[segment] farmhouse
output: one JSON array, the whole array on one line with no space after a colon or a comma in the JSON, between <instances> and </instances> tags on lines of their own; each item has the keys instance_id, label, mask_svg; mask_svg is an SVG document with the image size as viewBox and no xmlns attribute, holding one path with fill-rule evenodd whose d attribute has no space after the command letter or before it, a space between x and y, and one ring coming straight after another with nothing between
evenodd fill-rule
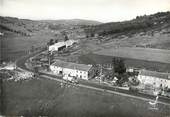
<instances>
[{"instance_id":1,"label":"farmhouse","mask_svg":"<svg viewBox=\"0 0 170 117\"><path fill-rule=\"evenodd\" d=\"M56 60L50 67L50 68L53 73L57 75L61 74L65 76L74 76L78 78L87 80L91 78L92 76L93 78L94 72L94 71L92 67L92 65L78 64L77 63L65 62L60 60Z\"/></svg>"},{"instance_id":2,"label":"farmhouse","mask_svg":"<svg viewBox=\"0 0 170 117\"><path fill-rule=\"evenodd\" d=\"M64 41L56 43L53 45L49 46L49 51L59 51L65 48L67 48L73 45L76 41L72 40L66 40L68 41Z\"/></svg>"},{"instance_id":3,"label":"farmhouse","mask_svg":"<svg viewBox=\"0 0 170 117\"><path fill-rule=\"evenodd\" d=\"M164 87L170 88L170 74L166 73L162 73L158 72L145 70L141 70L139 73L138 78L141 83L147 85L145 84L149 84L153 86L154 87L159 87L166 88Z\"/></svg>"}]
</instances>

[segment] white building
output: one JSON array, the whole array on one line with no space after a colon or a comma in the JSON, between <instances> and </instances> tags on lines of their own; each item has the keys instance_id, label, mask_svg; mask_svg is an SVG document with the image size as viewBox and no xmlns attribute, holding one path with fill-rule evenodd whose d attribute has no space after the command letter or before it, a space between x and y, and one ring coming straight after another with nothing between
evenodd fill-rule
<instances>
[{"instance_id":1,"label":"white building","mask_svg":"<svg viewBox=\"0 0 170 117\"><path fill-rule=\"evenodd\" d=\"M0 32L0 36L4 36L4 33Z\"/></svg>"},{"instance_id":2,"label":"white building","mask_svg":"<svg viewBox=\"0 0 170 117\"><path fill-rule=\"evenodd\" d=\"M54 45L49 46L49 51L59 51L61 47L62 50L62 48L66 48L65 42L57 42L59 43L55 43Z\"/></svg>"},{"instance_id":3,"label":"white building","mask_svg":"<svg viewBox=\"0 0 170 117\"><path fill-rule=\"evenodd\" d=\"M87 80L92 77L94 72L93 73L92 65L79 64L75 63L60 61L61 60L56 60L55 63L53 63L50 67L51 71L55 74L57 75L61 74L65 76L75 76L75 77Z\"/></svg>"},{"instance_id":4,"label":"white building","mask_svg":"<svg viewBox=\"0 0 170 117\"><path fill-rule=\"evenodd\" d=\"M4 69L7 70L15 70L16 68L16 64L14 63L9 63L5 65L6 66L0 67L0 70Z\"/></svg>"},{"instance_id":5,"label":"white building","mask_svg":"<svg viewBox=\"0 0 170 117\"><path fill-rule=\"evenodd\" d=\"M134 72L138 72L139 70L139 68L128 67L126 70L126 72L132 72L130 73Z\"/></svg>"},{"instance_id":6,"label":"white building","mask_svg":"<svg viewBox=\"0 0 170 117\"><path fill-rule=\"evenodd\" d=\"M58 51L64 48L66 48L71 46L77 41L73 40L66 40L68 41L64 41L56 43L53 45L49 46L49 51Z\"/></svg>"},{"instance_id":7,"label":"white building","mask_svg":"<svg viewBox=\"0 0 170 117\"><path fill-rule=\"evenodd\" d=\"M66 48L71 46L77 41L73 40L69 40L65 41Z\"/></svg>"},{"instance_id":8,"label":"white building","mask_svg":"<svg viewBox=\"0 0 170 117\"><path fill-rule=\"evenodd\" d=\"M152 71L145 70L141 70L139 73L138 78L141 83L145 85L148 84L153 86L154 87L161 87L161 85L164 89L166 87L170 88L170 74L168 73L164 73Z\"/></svg>"}]
</instances>

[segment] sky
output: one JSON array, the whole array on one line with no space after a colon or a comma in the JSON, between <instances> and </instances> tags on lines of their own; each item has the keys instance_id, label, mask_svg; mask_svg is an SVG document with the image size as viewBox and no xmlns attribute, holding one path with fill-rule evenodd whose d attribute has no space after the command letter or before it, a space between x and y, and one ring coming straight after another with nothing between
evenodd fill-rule
<instances>
[{"instance_id":1,"label":"sky","mask_svg":"<svg viewBox=\"0 0 170 117\"><path fill-rule=\"evenodd\" d=\"M165 11L170 11L170 0L0 0L0 16L8 16L21 18L26 19L40 20L49 19L53 20L62 19L81 19L96 20L102 22L111 22L129 20L134 18L137 16L153 14L153 13Z\"/></svg>"}]
</instances>

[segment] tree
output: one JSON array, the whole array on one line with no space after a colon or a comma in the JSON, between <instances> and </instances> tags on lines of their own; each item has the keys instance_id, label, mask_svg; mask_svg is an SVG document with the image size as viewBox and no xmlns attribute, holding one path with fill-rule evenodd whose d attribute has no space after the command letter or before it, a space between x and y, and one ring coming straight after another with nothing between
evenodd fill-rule
<instances>
[{"instance_id":1,"label":"tree","mask_svg":"<svg viewBox=\"0 0 170 117\"><path fill-rule=\"evenodd\" d=\"M54 40L55 39L50 39L49 44L49 45L53 45L55 43Z\"/></svg>"},{"instance_id":2,"label":"tree","mask_svg":"<svg viewBox=\"0 0 170 117\"><path fill-rule=\"evenodd\" d=\"M31 46L31 50L29 51L34 52L35 51L35 47L33 46Z\"/></svg>"},{"instance_id":3,"label":"tree","mask_svg":"<svg viewBox=\"0 0 170 117\"><path fill-rule=\"evenodd\" d=\"M64 41L65 41L69 40L68 36L64 33Z\"/></svg>"},{"instance_id":4,"label":"tree","mask_svg":"<svg viewBox=\"0 0 170 117\"><path fill-rule=\"evenodd\" d=\"M118 78L117 83L117 84L121 86L124 82L128 81L128 74L126 73L126 69L124 61L122 58L113 58L112 62L113 70L114 77L115 76Z\"/></svg>"},{"instance_id":5,"label":"tree","mask_svg":"<svg viewBox=\"0 0 170 117\"><path fill-rule=\"evenodd\" d=\"M126 68L124 62L125 61L121 58L113 58L112 62L113 70L114 73L118 73L120 75L124 74L126 72Z\"/></svg>"},{"instance_id":6,"label":"tree","mask_svg":"<svg viewBox=\"0 0 170 117\"><path fill-rule=\"evenodd\" d=\"M39 70L37 66L36 66L33 68L34 72L34 76L37 77L39 76Z\"/></svg>"},{"instance_id":7,"label":"tree","mask_svg":"<svg viewBox=\"0 0 170 117\"><path fill-rule=\"evenodd\" d=\"M58 43L58 40L56 38L55 43Z\"/></svg>"},{"instance_id":8,"label":"tree","mask_svg":"<svg viewBox=\"0 0 170 117\"><path fill-rule=\"evenodd\" d=\"M48 66L50 67L51 64L54 58L54 54L49 51L47 57L48 55Z\"/></svg>"},{"instance_id":9,"label":"tree","mask_svg":"<svg viewBox=\"0 0 170 117\"><path fill-rule=\"evenodd\" d=\"M94 37L94 33L91 33L91 37Z\"/></svg>"}]
</instances>

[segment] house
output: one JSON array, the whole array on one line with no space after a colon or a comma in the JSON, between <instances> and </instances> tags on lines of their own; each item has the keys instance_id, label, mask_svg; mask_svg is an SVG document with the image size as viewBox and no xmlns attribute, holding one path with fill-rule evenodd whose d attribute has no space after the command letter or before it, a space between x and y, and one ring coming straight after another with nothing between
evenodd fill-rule
<instances>
[{"instance_id":1,"label":"house","mask_svg":"<svg viewBox=\"0 0 170 117\"><path fill-rule=\"evenodd\" d=\"M140 69L139 68L129 67L127 69L126 67L126 72L139 72Z\"/></svg>"},{"instance_id":2,"label":"house","mask_svg":"<svg viewBox=\"0 0 170 117\"><path fill-rule=\"evenodd\" d=\"M138 78L138 79L142 84L147 85L151 85L156 88L156 87L160 87L165 88L165 87L170 88L170 74L168 73L163 73L154 71L143 70L139 71Z\"/></svg>"},{"instance_id":3,"label":"house","mask_svg":"<svg viewBox=\"0 0 170 117\"><path fill-rule=\"evenodd\" d=\"M134 69L132 68L128 68L127 67L126 72L134 72Z\"/></svg>"},{"instance_id":4,"label":"house","mask_svg":"<svg viewBox=\"0 0 170 117\"><path fill-rule=\"evenodd\" d=\"M65 48L67 48L73 45L76 41L74 40L66 40L68 41L64 41L56 43L50 46L49 47L49 51L59 51Z\"/></svg>"},{"instance_id":5,"label":"house","mask_svg":"<svg viewBox=\"0 0 170 117\"><path fill-rule=\"evenodd\" d=\"M78 78L87 80L94 76L94 71L92 67L92 65L78 64L77 63L65 62L60 60L56 60L53 64L50 65L50 68L53 73L57 75L63 74L61 75L66 76L74 76Z\"/></svg>"}]
</instances>

